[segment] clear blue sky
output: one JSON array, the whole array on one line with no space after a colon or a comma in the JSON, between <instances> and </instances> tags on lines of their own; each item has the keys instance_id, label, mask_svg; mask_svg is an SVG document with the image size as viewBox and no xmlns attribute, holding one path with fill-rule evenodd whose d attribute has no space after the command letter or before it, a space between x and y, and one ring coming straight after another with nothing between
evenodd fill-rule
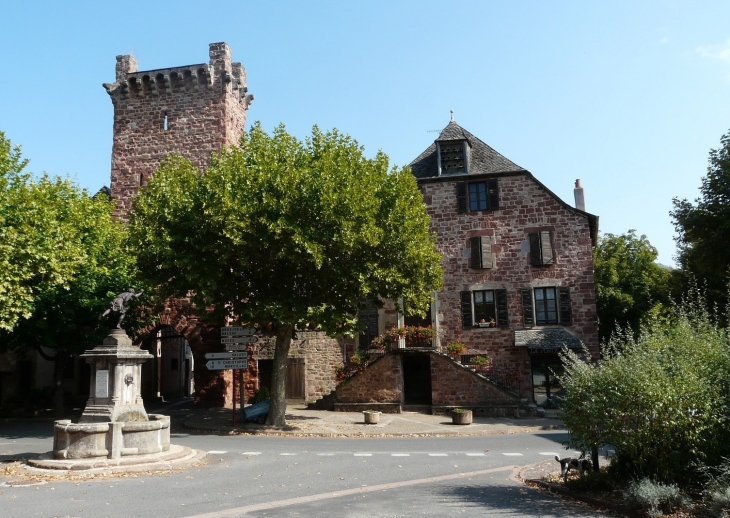
<instances>
[{"instance_id":1,"label":"clear blue sky","mask_svg":"<svg viewBox=\"0 0 730 518\"><path fill-rule=\"evenodd\" d=\"M458 1L390 1L285 2L217 1L33 2L5 2L0 9L0 45L3 50L0 90L0 128L31 160L30 171L72 176L80 185L94 191L109 183L113 107L101 83L114 81L115 55L133 53L143 70L207 62L208 43L226 41L247 70L249 91L257 97L249 112L249 121L260 120L268 131L280 122L302 139L315 123L324 128L336 127L358 139L370 156L382 148L397 165L406 165L434 140L454 109L456 121L517 164L529 170L557 194L572 205L574 180L580 178L585 186L587 210L600 216L601 231L621 234L632 228L647 236L659 250L661 263L673 264L674 230L669 214L672 197L697 198L709 151L730 128L730 3L726 1Z\"/></svg>"}]
</instances>

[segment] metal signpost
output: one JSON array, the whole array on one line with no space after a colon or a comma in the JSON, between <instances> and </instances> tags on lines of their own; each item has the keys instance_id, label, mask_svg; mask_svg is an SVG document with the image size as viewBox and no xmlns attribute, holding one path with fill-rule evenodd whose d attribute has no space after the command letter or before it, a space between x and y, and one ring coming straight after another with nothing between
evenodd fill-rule
<instances>
[{"instance_id":1,"label":"metal signpost","mask_svg":"<svg viewBox=\"0 0 730 518\"><path fill-rule=\"evenodd\" d=\"M235 396L236 386L236 370L240 370L240 395L241 401L240 405L242 411L244 406L244 372L248 367L247 356L248 358L247 348L249 344L255 343L259 340L255 335L256 329L239 326L221 327L221 343L228 352L206 353L205 357L207 361L206 366L209 370L225 370L232 369L233 387L233 426L236 427L236 400Z\"/></svg>"}]
</instances>

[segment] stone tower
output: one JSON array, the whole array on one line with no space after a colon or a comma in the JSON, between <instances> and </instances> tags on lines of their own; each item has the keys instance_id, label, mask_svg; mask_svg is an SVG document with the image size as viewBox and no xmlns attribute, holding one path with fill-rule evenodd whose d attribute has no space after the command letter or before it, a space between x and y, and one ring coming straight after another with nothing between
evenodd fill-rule
<instances>
[{"instance_id":1,"label":"stone tower","mask_svg":"<svg viewBox=\"0 0 730 518\"><path fill-rule=\"evenodd\" d=\"M209 63L138 72L136 59L130 55L116 56L116 83L103 85L110 96L114 107L113 145L111 171L111 196L117 203L115 216L125 219L133 198L154 173L163 159L171 153L178 153L189 159L202 171L210 162L211 154L225 146L237 143L244 130L247 110L254 97L247 93L245 68L239 63L232 63L230 47L225 43L209 44Z\"/></svg>"}]
</instances>

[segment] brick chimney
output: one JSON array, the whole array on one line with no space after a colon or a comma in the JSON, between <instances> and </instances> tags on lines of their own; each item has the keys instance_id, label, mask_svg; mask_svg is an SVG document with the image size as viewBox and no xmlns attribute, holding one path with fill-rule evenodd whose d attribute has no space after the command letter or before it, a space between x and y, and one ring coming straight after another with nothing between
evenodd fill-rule
<instances>
[{"instance_id":1,"label":"brick chimney","mask_svg":"<svg viewBox=\"0 0 730 518\"><path fill-rule=\"evenodd\" d=\"M576 208L582 211L586 211L585 204L584 191L582 187L580 179L576 179L575 184L574 192L575 204L575 208Z\"/></svg>"}]
</instances>

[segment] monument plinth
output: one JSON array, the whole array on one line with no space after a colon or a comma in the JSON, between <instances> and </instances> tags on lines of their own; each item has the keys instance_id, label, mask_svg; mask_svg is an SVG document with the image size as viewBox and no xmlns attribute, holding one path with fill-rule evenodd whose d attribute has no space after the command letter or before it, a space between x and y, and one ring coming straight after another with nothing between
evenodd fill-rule
<instances>
[{"instance_id":1,"label":"monument plinth","mask_svg":"<svg viewBox=\"0 0 730 518\"><path fill-rule=\"evenodd\" d=\"M112 330L102 344L80 355L91 365L90 396L79 422L74 424L69 420L55 421L53 455L57 459L82 459L101 458L118 459L123 456L147 455L167 451L170 447L170 416L147 414L140 392L142 363L154 356L134 345L123 329L118 328Z\"/></svg>"}]
</instances>

